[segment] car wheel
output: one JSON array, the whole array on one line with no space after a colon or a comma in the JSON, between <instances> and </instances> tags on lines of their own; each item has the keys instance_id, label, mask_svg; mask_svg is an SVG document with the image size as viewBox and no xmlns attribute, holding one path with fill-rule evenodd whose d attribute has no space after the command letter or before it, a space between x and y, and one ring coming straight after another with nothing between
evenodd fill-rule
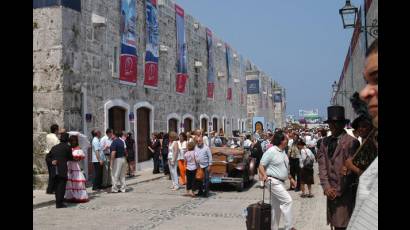
<instances>
[{"instance_id":1,"label":"car wheel","mask_svg":"<svg viewBox=\"0 0 410 230\"><path fill-rule=\"evenodd\" d=\"M244 188L244 182L239 183L236 187L236 189L238 192L242 192Z\"/></svg>"}]
</instances>

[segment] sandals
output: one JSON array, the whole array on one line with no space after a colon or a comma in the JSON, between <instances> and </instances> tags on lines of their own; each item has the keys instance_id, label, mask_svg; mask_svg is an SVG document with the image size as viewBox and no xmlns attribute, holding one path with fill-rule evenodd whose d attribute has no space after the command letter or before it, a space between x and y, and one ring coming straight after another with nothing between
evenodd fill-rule
<instances>
[{"instance_id":1,"label":"sandals","mask_svg":"<svg viewBox=\"0 0 410 230\"><path fill-rule=\"evenodd\" d=\"M303 198L312 198L315 196L312 194L301 194L300 197Z\"/></svg>"}]
</instances>

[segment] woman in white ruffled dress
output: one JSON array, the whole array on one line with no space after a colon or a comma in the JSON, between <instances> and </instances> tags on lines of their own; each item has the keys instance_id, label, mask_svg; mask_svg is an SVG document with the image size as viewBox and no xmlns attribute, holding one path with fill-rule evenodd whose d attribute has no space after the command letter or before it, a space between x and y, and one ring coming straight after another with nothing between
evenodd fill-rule
<instances>
[{"instance_id":1,"label":"woman in white ruffled dress","mask_svg":"<svg viewBox=\"0 0 410 230\"><path fill-rule=\"evenodd\" d=\"M74 161L67 161L68 175L68 180L67 180L65 196L64 198L66 202L79 203L88 202L88 195L86 189L86 181L85 177L81 171L80 167L79 162L85 158L85 155L79 145L78 136L73 134L69 139L72 150Z\"/></svg>"}]
</instances>

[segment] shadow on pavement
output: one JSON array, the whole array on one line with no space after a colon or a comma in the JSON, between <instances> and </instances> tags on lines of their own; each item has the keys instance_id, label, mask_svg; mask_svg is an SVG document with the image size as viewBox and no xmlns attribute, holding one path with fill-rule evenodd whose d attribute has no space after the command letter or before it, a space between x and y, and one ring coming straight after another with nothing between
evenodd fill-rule
<instances>
[{"instance_id":1,"label":"shadow on pavement","mask_svg":"<svg viewBox=\"0 0 410 230\"><path fill-rule=\"evenodd\" d=\"M210 184L210 189L211 191L215 191L230 192L237 191L237 188L235 184L226 183L223 183L219 184ZM252 188L256 181L254 180L245 185L244 189L240 192L245 192Z\"/></svg>"}]
</instances>

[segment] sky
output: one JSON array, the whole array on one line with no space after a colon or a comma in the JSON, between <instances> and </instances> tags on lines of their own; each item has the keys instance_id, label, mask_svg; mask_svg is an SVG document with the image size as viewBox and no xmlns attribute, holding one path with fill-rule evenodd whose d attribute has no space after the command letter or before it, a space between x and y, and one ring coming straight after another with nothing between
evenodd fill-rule
<instances>
[{"instance_id":1,"label":"sky","mask_svg":"<svg viewBox=\"0 0 410 230\"><path fill-rule=\"evenodd\" d=\"M343 29L342 22L339 11L345 4L345 0L260 0L256 1L244 0L173 0L184 9L186 13L191 15L204 26L209 27L216 36L231 45L237 52L250 60L261 70L269 75L286 89L287 104L286 113L298 116L299 109L311 110L318 109L321 116L326 117L332 91L331 84L339 79L352 34L352 29ZM359 7L362 1L352 0L352 4Z\"/></svg>"}]
</instances>

